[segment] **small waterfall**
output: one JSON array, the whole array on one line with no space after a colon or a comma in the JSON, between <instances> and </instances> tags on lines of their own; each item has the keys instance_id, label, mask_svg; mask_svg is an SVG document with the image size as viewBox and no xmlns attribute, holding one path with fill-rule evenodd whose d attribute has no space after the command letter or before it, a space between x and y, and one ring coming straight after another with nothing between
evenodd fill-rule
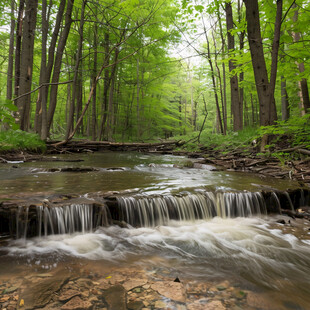
<instances>
[{"instance_id":1,"label":"small waterfall","mask_svg":"<svg viewBox=\"0 0 310 310\"><path fill-rule=\"evenodd\" d=\"M241 216L246 217L254 215L267 214L264 198L260 192L252 193L248 192L234 193L229 193L221 192L215 193L207 192L203 193L190 194L182 196L173 196L171 195L152 197L139 196L135 197L117 197L118 204L120 209L120 215L121 219L133 226L153 227L159 225L166 225L170 220L193 221L197 219L209 219L215 216L219 216L224 218Z\"/></svg>"},{"instance_id":2,"label":"small waterfall","mask_svg":"<svg viewBox=\"0 0 310 310\"><path fill-rule=\"evenodd\" d=\"M291 199L288 192L284 192L285 197L286 197L290 207L291 211L295 212L294 211L294 207Z\"/></svg>"},{"instance_id":3,"label":"small waterfall","mask_svg":"<svg viewBox=\"0 0 310 310\"><path fill-rule=\"evenodd\" d=\"M282 214L281 208L281 204L279 198L275 192L271 192L271 198L274 200L276 205L277 205L277 209L279 210L279 214Z\"/></svg>"},{"instance_id":4,"label":"small waterfall","mask_svg":"<svg viewBox=\"0 0 310 310\"><path fill-rule=\"evenodd\" d=\"M25 239L27 235L27 230L29 219L29 206L26 206L25 208L22 206L18 206L18 209L16 213L16 234L17 238L23 238Z\"/></svg>"},{"instance_id":5,"label":"small waterfall","mask_svg":"<svg viewBox=\"0 0 310 310\"><path fill-rule=\"evenodd\" d=\"M46 236L52 234L62 234L80 232L84 233L89 232L99 226L107 226L111 224L111 218L109 210L105 205L85 204L74 204L58 206L50 206L44 203L43 205L27 207L19 206L16 215L16 238L25 238L29 235ZM34 207L36 212L32 212L30 219L30 215L29 208Z\"/></svg>"},{"instance_id":6,"label":"small waterfall","mask_svg":"<svg viewBox=\"0 0 310 310\"><path fill-rule=\"evenodd\" d=\"M95 228L99 226L108 226L110 222L109 210L105 206L101 206L95 215L94 206L90 204L72 204L59 207L38 206L37 211L39 213L38 220L43 222L39 223L39 237L41 234L42 230L41 228L43 223L44 231L44 235L53 234L62 234L80 232L85 233L91 231Z\"/></svg>"},{"instance_id":7,"label":"small waterfall","mask_svg":"<svg viewBox=\"0 0 310 310\"><path fill-rule=\"evenodd\" d=\"M160 225L168 225L171 220L185 221L206 220L217 216L222 218L247 217L258 215L264 215L268 213L281 213L281 208L296 208L309 200L308 196L303 193L293 196L293 200L288 193L278 192L214 192L199 191L189 194L149 196L145 195L129 196L109 196L104 198L104 202L85 201L77 203L66 203L62 205L43 202L41 205L16 206L16 212L12 224L8 225L11 234L15 234L17 239L35 236L46 236L52 234L69 234L77 232L85 233L93 230L100 226L108 226L114 221L118 223L123 221L134 227L152 227Z\"/></svg>"}]
</instances>

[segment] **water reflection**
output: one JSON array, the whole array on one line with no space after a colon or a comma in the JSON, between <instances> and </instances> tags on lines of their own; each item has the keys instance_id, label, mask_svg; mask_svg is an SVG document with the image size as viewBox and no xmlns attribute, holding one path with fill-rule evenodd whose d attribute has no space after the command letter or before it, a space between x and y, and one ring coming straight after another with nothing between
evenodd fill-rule
<instances>
[{"instance_id":1,"label":"water reflection","mask_svg":"<svg viewBox=\"0 0 310 310\"><path fill-rule=\"evenodd\" d=\"M0 195L7 195L22 192L34 192L71 193L84 194L89 192L106 191L119 191L127 189L140 188L143 192L156 193L167 193L200 188L246 190L257 191L262 185L279 189L286 189L290 187L298 187L298 184L292 181L265 179L255 176L238 172L238 173L188 168L182 168L183 164L189 160L184 157L165 155L147 155L136 153L108 153L80 154L57 156L57 159L72 160L82 159L82 162L33 162L14 164L0 164L0 178L1 184ZM66 167L77 168L93 167L99 171L81 172L49 172Z\"/></svg>"}]
</instances>

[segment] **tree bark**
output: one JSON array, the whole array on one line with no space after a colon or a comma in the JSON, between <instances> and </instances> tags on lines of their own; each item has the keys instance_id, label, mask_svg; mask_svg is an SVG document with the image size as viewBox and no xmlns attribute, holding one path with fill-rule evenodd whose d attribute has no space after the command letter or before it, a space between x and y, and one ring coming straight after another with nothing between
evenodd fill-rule
<instances>
[{"instance_id":1,"label":"tree bark","mask_svg":"<svg viewBox=\"0 0 310 310\"><path fill-rule=\"evenodd\" d=\"M23 30L23 20L24 10L25 0L20 0L19 5L17 23L16 31L15 60L15 77L14 94L15 98L19 95L20 75L20 68L21 48L21 42Z\"/></svg>"},{"instance_id":2,"label":"tree bark","mask_svg":"<svg viewBox=\"0 0 310 310\"><path fill-rule=\"evenodd\" d=\"M140 73L139 66L139 55L137 58L136 72L137 80L137 94L136 98L137 110L137 137L139 140L141 135L140 124L140 83L139 78L140 80L139 73Z\"/></svg>"},{"instance_id":3,"label":"tree bark","mask_svg":"<svg viewBox=\"0 0 310 310\"><path fill-rule=\"evenodd\" d=\"M269 96L270 103L269 101L270 109L270 118L271 116L270 122L272 122L277 119L277 115L274 95L276 82L277 72L278 57L280 41L281 31L282 14L283 0L277 0L277 7L275 24L274 31L274 36L272 48L271 63L270 83L269 87L270 97Z\"/></svg>"},{"instance_id":4,"label":"tree bark","mask_svg":"<svg viewBox=\"0 0 310 310\"><path fill-rule=\"evenodd\" d=\"M66 133L65 138L67 140L73 128L74 119L75 107L77 107L76 112L77 119L78 121L79 114L79 110L78 105L74 104L79 102L79 79L78 81L79 75L79 69L81 61L82 53L82 49L84 37L83 36L84 20L85 12L86 0L83 0L82 5L80 19L79 32L79 36L78 49L76 54L76 58L74 70L74 74L72 90L72 99L69 108L69 113Z\"/></svg>"},{"instance_id":5,"label":"tree bark","mask_svg":"<svg viewBox=\"0 0 310 310\"><path fill-rule=\"evenodd\" d=\"M36 131L40 133L42 141L47 139L47 108L46 101L41 99L46 97L47 86L43 86L39 91L39 95L35 118L36 122L35 123ZM42 35L42 42L41 46L42 52L41 57L40 80L40 85L48 80L46 76L47 48L48 27L47 12L47 0L42 0L42 23L41 27ZM42 103L43 100L43 105Z\"/></svg>"},{"instance_id":6,"label":"tree bark","mask_svg":"<svg viewBox=\"0 0 310 310\"><path fill-rule=\"evenodd\" d=\"M53 74L52 79L52 83L57 83L51 86L50 95L50 100L47 117L48 122L47 127L48 125L48 132L50 130L54 115L55 109L56 109L57 101L58 86L57 84L59 81L61 67L63 54L69 33L71 28L72 20L71 16L74 2L74 0L68 0L67 5L65 16L65 24L63 29L61 33L57 48Z\"/></svg>"},{"instance_id":7,"label":"tree bark","mask_svg":"<svg viewBox=\"0 0 310 310\"><path fill-rule=\"evenodd\" d=\"M34 42L35 34L37 12L38 0L27 0L26 5L22 43L21 63L20 74L20 84L19 95L27 93L31 91L32 81L33 59ZM30 126L30 115L31 95L29 94L17 100L17 104L19 111L19 121L21 130L28 131Z\"/></svg>"},{"instance_id":8,"label":"tree bark","mask_svg":"<svg viewBox=\"0 0 310 310\"><path fill-rule=\"evenodd\" d=\"M92 101L92 126L91 124L92 140L95 141L96 139L97 117L96 108L97 91L95 87ZM97 24L95 24L94 27L94 35L93 46L94 52L93 71L92 84L96 83L95 82L97 70Z\"/></svg>"},{"instance_id":9,"label":"tree bark","mask_svg":"<svg viewBox=\"0 0 310 310\"><path fill-rule=\"evenodd\" d=\"M232 59L233 55L235 51L235 44L234 37L231 33L234 27L233 22L232 7L231 2L225 2L226 19L227 31L228 42L229 64L230 78L231 100L231 109L233 117L233 127L234 131L242 130L243 126L243 112L242 105L239 98L239 92L238 79L237 74L232 75L232 71L237 68L236 67Z\"/></svg>"},{"instance_id":10,"label":"tree bark","mask_svg":"<svg viewBox=\"0 0 310 310\"><path fill-rule=\"evenodd\" d=\"M211 72L212 81L214 92L216 106L217 112L217 116L220 129L220 131L223 135L224 133L224 131L221 117L221 113L219 103L215 78L215 74L213 65L211 57L210 45L209 40L207 36L207 33L205 33L206 38L207 42L207 58L210 66ZM205 30L206 32L206 29Z\"/></svg>"},{"instance_id":11,"label":"tree bark","mask_svg":"<svg viewBox=\"0 0 310 310\"><path fill-rule=\"evenodd\" d=\"M301 102L300 103L301 114L303 115L306 113L310 113L310 102L308 86L306 78L302 78L299 82L298 84L300 89L301 96L300 97ZM294 3L292 7L293 9L294 7L295 11L293 18L293 22L297 24L298 18L298 11L296 3ZM299 42L301 35L299 32L293 32L292 35L295 43ZM305 71L305 66L303 62L297 62L298 69L301 74Z\"/></svg>"},{"instance_id":12,"label":"tree bark","mask_svg":"<svg viewBox=\"0 0 310 310\"><path fill-rule=\"evenodd\" d=\"M108 110L108 92L111 79L110 78L109 70L107 67L109 64L110 54L109 33L105 31L104 38L104 52L105 50L104 64L105 68L104 73L104 82L103 97L103 101L101 111L101 118L100 123L99 132L98 136L100 141L103 138L104 134Z\"/></svg>"},{"instance_id":13,"label":"tree bark","mask_svg":"<svg viewBox=\"0 0 310 310\"><path fill-rule=\"evenodd\" d=\"M243 111L243 105L244 107L243 120L245 128L248 124L249 119L248 115L248 112L246 106L246 102L244 96L244 90L243 86L244 76L244 72L242 71L239 75L239 99L241 108ZM244 46L245 30L242 30L239 37L239 47L242 54L244 47ZM241 23L242 17L242 1L238 0L238 17L239 23Z\"/></svg>"},{"instance_id":14,"label":"tree bark","mask_svg":"<svg viewBox=\"0 0 310 310\"><path fill-rule=\"evenodd\" d=\"M227 129L227 101L226 72L225 57L226 59L226 45L224 36L223 31L221 13L217 6L217 15L219 23L220 34L222 46L222 82L221 91L222 97L222 105L223 125L223 131L224 135L226 135Z\"/></svg>"},{"instance_id":15,"label":"tree bark","mask_svg":"<svg viewBox=\"0 0 310 310\"><path fill-rule=\"evenodd\" d=\"M289 105L288 96L286 88L286 81L282 75L281 80L281 106L282 116L282 120L288 120L290 115Z\"/></svg>"},{"instance_id":16,"label":"tree bark","mask_svg":"<svg viewBox=\"0 0 310 310\"><path fill-rule=\"evenodd\" d=\"M108 140L111 141L112 139L113 128L114 118L114 106L113 108L114 100L114 91L116 75L117 63L117 61L119 53L119 48L117 47L116 46L113 62L110 79L111 79L110 86L108 104L108 113L107 132Z\"/></svg>"},{"instance_id":17,"label":"tree bark","mask_svg":"<svg viewBox=\"0 0 310 310\"><path fill-rule=\"evenodd\" d=\"M10 14L11 12L10 32L9 54L8 59L8 64L7 83L7 89L6 98L11 101L13 94L13 75L14 55L14 44L15 24L15 20L14 16L15 8L15 1L11 0L11 9Z\"/></svg>"},{"instance_id":18,"label":"tree bark","mask_svg":"<svg viewBox=\"0 0 310 310\"><path fill-rule=\"evenodd\" d=\"M274 94L270 92L270 88L264 54L261 35L258 2L257 0L244 0L246 8L247 31L251 55L252 63L259 102L260 125L265 126L273 124L276 119L274 114L270 113L274 110L270 105L272 101L274 105Z\"/></svg>"},{"instance_id":19,"label":"tree bark","mask_svg":"<svg viewBox=\"0 0 310 310\"><path fill-rule=\"evenodd\" d=\"M48 12L46 12L44 18L43 9L43 1L42 4L42 58L44 53L45 54L42 65L42 59L41 59L40 82L41 86L44 83L48 84L50 81L52 71L54 63L56 46L57 41L59 34L61 24L64 14L66 4L66 0L61 0L59 4L54 28L49 45L48 52L47 56L47 37L49 25L50 15L52 5L52 1L50 1ZM41 134L41 138L44 140L46 139L49 133L48 123L47 116L47 106L49 89L49 85L41 87L37 102L35 121L35 131Z\"/></svg>"}]
</instances>

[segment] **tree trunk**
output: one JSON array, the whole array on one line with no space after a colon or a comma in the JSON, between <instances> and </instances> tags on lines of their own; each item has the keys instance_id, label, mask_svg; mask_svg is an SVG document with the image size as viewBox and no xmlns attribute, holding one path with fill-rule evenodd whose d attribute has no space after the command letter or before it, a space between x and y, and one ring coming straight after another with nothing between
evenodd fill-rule
<instances>
[{"instance_id":1,"label":"tree trunk","mask_svg":"<svg viewBox=\"0 0 310 310\"><path fill-rule=\"evenodd\" d=\"M259 102L260 120L260 125L263 126L271 125L276 119L272 113L271 115L272 109L270 105L270 101L274 103L274 94L270 92L269 85L267 70L265 61L261 35L258 4L258 0L244 0L246 8L246 13L247 27L248 37L251 54L252 63Z\"/></svg>"},{"instance_id":2,"label":"tree trunk","mask_svg":"<svg viewBox=\"0 0 310 310\"><path fill-rule=\"evenodd\" d=\"M109 64L110 54L109 33L105 31L104 38L104 48L105 52L104 65L105 66L104 73L104 82L103 97L103 101L101 110L101 118L100 123L99 132L98 136L100 141L103 138L104 134L104 130L106 122L108 110L108 92L111 79L110 78L109 70L110 69L106 68Z\"/></svg>"},{"instance_id":3,"label":"tree trunk","mask_svg":"<svg viewBox=\"0 0 310 310\"><path fill-rule=\"evenodd\" d=\"M299 83L299 85L301 90L302 98L302 104L304 111L304 113L310 113L310 104L309 91L307 81L308 80L304 78L303 77ZM304 63L299 63L298 67L300 72L301 73L303 73L305 71L305 67Z\"/></svg>"},{"instance_id":4,"label":"tree trunk","mask_svg":"<svg viewBox=\"0 0 310 310\"><path fill-rule=\"evenodd\" d=\"M222 122L221 117L221 113L219 103L215 78L215 74L213 65L211 57L211 54L209 40L207 36L207 33L205 33L206 38L207 42L207 58L210 66L211 72L212 81L214 92L216 106L217 112L218 124L220 128L220 132L224 135L224 131ZM206 32L206 29L205 30Z\"/></svg>"},{"instance_id":5,"label":"tree trunk","mask_svg":"<svg viewBox=\"0 0 310 310\"><path fill-rule=\"evenodd\" d=\"M15 11L15 1L11 0L11 12L10 35L9 51L8 62L7 84L7 89L6 98L11 101L13 94L13 76L14 48L14 43L15 23L14 13Z\"/></svg>"},{"instance_id":6,"label":"tree trunk","mask_svg":"<svg viewBox=\"0 0 310 310\"><path fill-rule=\"evenodd\" d=\"M96 89L95 87L92 101L92 126L91 124L92 140L95 141L96 139L97 117L96 108L96 104L97 94ZM94 84L96 79L97 67L97 24L95 24L94 27L94 37L93 46L94 52L93 71L92 84Z\"/></svg>"},{"instance_id":7,"label":"tree trunk","mask_svg":"<svg viewBox=\"0 0 310 310\"><path fill-rule=\"evenodd\" d=\"M61 71L62 59L67 40L69 33L71 28L72 20L71 16L74 2L74 0L68 0L67 5L65 16L65 24L63 29L61 33L57 48L52 79L52 83L56 84L51 86L50 95L50 101L47 118L48 122L48 132L49 132L53 120L54 114L56 108L57 100L58 87L57 83L59 82L60 72Z\"/></svg>"},{"instance_id":8,"label":"tree trunk","mask_svg":"<svg viewBox=\"0 0 310 310\"><path fill-rule=\"evenodd\" d=\"M139 57L137 57L137 64L136 68L137 80L137 94L136 98L137 108L137 137L139 140L141 135L140 124L140 95L139 72Z\"/></svg>"},{"instance_id":9,"label":"tree trunk","mask_svg":"<svg viewBox=\"0 0 310 310\"><path fill-rule=\"evenodd\" d=\"M21 42L23 30L23 20L24 10L25 0L20 0L18 12L17 24L16 31L16 36L15 57L15 80L14 91L14 95L16 98L19 94L20 76L20 68L21 48Z\"/></svg>"},{"instance_id":10,"label":"tree trunk","mask_svg":"<svg viewBox=\"0 0 310 310\"><path fill-rule=\"evenodd\" d=\"M289 118L290 113L289 106L288 96L286 88L286 81L282 75L281 80L281 104L282 116L282 120L288 120Z\"/></svg>"},{"instance_id":11,"label":"tree trunk","mask_svg":"<svg viewBox=\"0 0 310 310\"><path fill-rule=\"evenodd\" d=\"M270 103L269 101L270 109L270 121L271 123L276 120L277 120L277 115L274 95L276 82L277 72L278 57L280 41L281 33L282 10L283 4L283 0L277 0L277 7L275 24L274 31L274 36L272 48L271 63L270 83L269 87L270 97L269 96Z\"/></svg>"},{"instance_id":12,"label":"tree trunk","mask_svg":"<svg viewBox=\"0 0 310 310\"><path fill-rule=\"evenodd\" d=\"M33 59L33 54L35 33L37 12L38 0L27 0L25 13L23 34L22 43L21 63L20 72L20 84L19 95L27 93L31 91L32 81ZM32 95L28 94L17 100L17 104L19 111L20 125L20 129L28 131L30 126L30 112L31 96Z\"/></svg>"},{"instance_id":13,"label":"tree trunk","mask_svg":"<svg viewBox=\"0 0 310 310\"><path fill-rule=\"evenodd\" d=\"M119 53L119 50L116 46L113 62L113 67L112 65L110 88L109 92L108 109L108 113L107 132L108 140L111 141L112 139L113 128L114 118L113 103L114 105L114 91L116 75L117 61Z\"/></svg>"},{"instance_id":14,"label":"tree trunk","mask_svg":"<svg viewBox=\"0 0 310 310\"><path fill-rule=\"evenodd\" d=\"M40 133L42 141L47 139L47 108L46 101L41 99L46 97L46 93L47 89L45 85L39 90L39 95L36 112L35 119L35 126L36 132ZM42 51L41 57L40 80L40 85L46 81L47 77L46 78L47 49L48 26L47 13L47 0L42 0L42 23L41 27L42 35L42 43L41 47ZM43 105L42 103L43 100Z\"/></svg>"},{"instance_id":15,"label":"tree trunk","mask_svg":"<svg viewBox=\"0 0 310 310\"><path fill-rule=\"evenodd\" d=\"M217 74L217 82L219 83L220 99L221 99L222 113L223 120L226 118L227 120L226 114L226 110L224 100L224 88L222 85L222 81L221 72L219 68L218 63L217 55L218 55L216 43L216 39L214 35L215 31L214 29L212 32L213 43L214 45L214 63L216 68ZM227 125L227 123L225 128L224 121L223 121L223 134L226 135ZM217 87L216 87L217 89L219 88ZM219 121L219 118L218 119Z\"/></svg>"},{"instance_id":16,"label":"tree trunk","mask_svg":"<svg viewBox=\"0 0 310 310\"><path fill-rule=\"evenodd\" d=\"M246 106L246 102L244 96L244 90L243 86L244 76L244 72L242 71L239 75L239 96L240 106L242 110L244 105L244 110L245 110L243 114L244 114L243 119L244 117L244 126L246 127L248 124L249 119L248 114L248 112ZM243 52L244 46L245 30L242 30L239 37L239 44L241 53ZM242 2L241 0L241 4L239 0L238 1L238 17L239 23L241 23L242 17Z\"/></svg>"},{"instance_id":17,"label":"tree trunk","mask_svg":"<svg viewBox=\"0 0 310 310\"><path fill-rule=\"evenodd\" d=\"M303 115L310 112L310 101L307 80L304 78L299 81L298 86L299 86L301 95L300 96L300 106L301 114ZM294 3L292 7L293 9L294 7L295 11L293 18L293 22L296 23L298 22L298 9L296 3ZM299 42L301 35L299 32L293 32L292 35L295 43ZM299 62L301 63L297 63L298 69L301 74L305 71L305 67L303 62Z\"/></svg>"},{"instance_id":18,"label":"tree trunk","mask_svg":"<svg viewBox=\"0 0 310 310\"><path fill-rule=\"evenodd\" d=\"M43 7L43 1L42 5L42 58L44 53L44 59L41 59L40 78L40 84L45 83L49 83L51 75L54 62L55 50L61 24L63 17L64 9L65 11L66 0L61 0L58 9L54 28L48 50L48 57L47 54L47 39L49 24L51 9L52 5L52 1L50 1L48 12ZM35 124L35 131L41 133L41 137L44 141L47 138L48 134L47 105L49 88L49 86L47 85L41 88L39 92L36 109ZM43 14L44 10L46 14ZM44 5L46 8L46 3Z\"/></svg>"},{"instance_id":19,"label":"tree trunk","mask_svg":"<svg viewBox=\"0 0 310 310\"><path fill-rule=\"evenodd\" d=\"M243 112L242 105L239 99L239 94L238 79L237 74L231 75L231 73L236 67L232 59L235 49L234 37L231 33L231 31L234 28L233 23L232 9L231 2L226 2L225 5L226 17L227 33L228 41L229 63L230 78L231 100L231 109L233 117L233 127L234 131L242 130L243 126Z\"/></svg>"},{"instance_id":20,"label":"tree trunk","mask_svg":"<svg viewBox=\"0 0 310 310\"><path fill-rule=\"evenodd\" d=\"M74 74L72 90L72 98L69 109L69 114L66 133L65 138L67 140L73 129L74 118L75 108L76 106L76 116L78 121L79 115L79 109L78 105L79 101L79 69L81 61L82 53L82 49L84 37L83 36L84 20L85 12L86 0L83 0L82 5L80 19L79 32L79 36L78 49L76 54L76 58L74 70ZM75 103L76 101L77 105Z\"/></svg>"},{"instance_id":21,"label":"tree trunk","mask_svg":"<svg viewBox=\"0 0 310 310\"><path fill-rule=\"evenodd\" d=\"M222 105L223 125L223 131L224 135L226 135L227 129L227 101L226 72L225 57L226 59L226 45L224 36L223 31L221 15L221 14L218 8L217 11L217 15L219 23L220 34L222 45L222 84L221 88L222 98Z\"/></svg>"}]
</instances>

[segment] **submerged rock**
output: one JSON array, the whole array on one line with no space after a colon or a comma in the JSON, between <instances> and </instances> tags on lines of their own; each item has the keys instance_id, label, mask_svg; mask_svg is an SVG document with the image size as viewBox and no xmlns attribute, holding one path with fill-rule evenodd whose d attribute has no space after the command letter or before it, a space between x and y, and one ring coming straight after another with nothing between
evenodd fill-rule
<instances>
[{"instance_id":1,"label":"submerged rock","mask_svg":"<svg viewBox=\"0 0 310 310\"><path fill-rule=\"evenodd\" d=\"M273 303L273 301L272 300L268 300L264 295L252 292L247 292L247 299L246 299L248 306L265 310L272 310L277 309L277 304Z\"/></svg>"},{"instance_id":2,"label":"submerged rock","mask_svg":"<svg viewBox=\"0 0 310 310\"><path fill-rule=\"evenodd\" d=\"M81 173L86 172L99 171L99 169L91 167L66 167L62 168L51 168L44 171L51 172L76 172Z\"/></svg>"},{"instance_id":3,"label":"submerged rock","mask_svg":"<svg viewBox=\"0 0 310 310\"><path fill-rule=\"evenodd\" d=\"M108 304L109 305L109 309L126 310L126 292L122 285L115 285L106 290L103 294L103 296Z\"/></svg>"},{"instance_id":4,"label":"submerged rock","mask_svg":"<svg viewBox=\"0 0 310 310\"><path fill-rule=\"evenodd\" d=\"M157 282L151 285L151 288L156 291L161 295L175 301L183 302L183 304L186 300L186 294L185 289L182 283L175 282L171 281L163 281L161 282Z\"/></svg>"},{"instance_id":5,"label":"submerged rock","mask_svg":"<svg viewBox=\"0 0 310 310\"><path fill-rule=\"evenodd\" d=\"M145 307L144 306L144 305L142 301L132 301L128 303L127 306L128 310L140 310Z\"/></svg>"},{"instance_id":6,"label":"submerged rock","mask_svg":"<svg viewBox=\"0 0 310 310\"><path fill-rule=\"evenodd\" d=\"M280 224L284 224L282 225L286 224L285 220L282 219L280 220L275 221Z\"/></svg>"},{"instance_id":7,"label":"submerged rock","mask_svg":"<svg viewBox=\"0 0 310 310\"><path fill-rule=\"evenodd\" d=\"M74 297L64 305L61 308L61 310L87 310L92 308L92 304L88 301L83 301L80 297L76 296L77 297Z\"/></svg>"},{"instance_id":8,"label":"submerged rock","mask_svg":"<svg viewBox=\"0 0 310 310\"><path fill-rule=\"evenodd\" d=\"M34 285L29 285L24 292L21 293L21 300L24 300L24 309L42 308L50 302L52 298L54 293L60 290L63 285L70 277L66 274L62 274L58 273L53 277L45 279L39 282Z\"/></svg>"},{"instance_id":9,"label":"submerged rock","mask_svg":"<svg viewBox=\"0 0 310 310\"><path fill-rule=\"evenodd\" d=\"M163 301L159 300L155 302L155 308L160 309L166 308L167 304Z\"/></svg>"},{"instance_id":10,"label":"submerged rock","mask_svg":"<svg viewBox=\"0 0 310 310\"><path fill-rule=\"evenodd\" d=\"M59 300L60 301L65 302L63 301L67 301L73 298L73 297L81 295L81 294L82 293L77 290L71 289L69 289L65 291L60 295Z\"/></svg>"},{"instance_id":11,"label":"submerged rock","mask_svg":"<svg viewBox=\"0 0 310 310\"><path fill-rule=\"evenodd\" d=\"M226 310L226 308L222 303L221 301L216 301L206 302L206 300L198 300L193 303L189 304L187 307L188 310Z\"/></svg>"},{"instance_id":12,"label":"submerged rock","mask_svg":"<svg viewBox=\"0 0 310 310\"><path fill-rule=\"evenodd\" d=\"M128 291L134 289L134 288L142 286L146 284L147 283L147 279L145 278L134 278L130 279L123 284L123 287Z\"/></svg>"}]
</instances>

